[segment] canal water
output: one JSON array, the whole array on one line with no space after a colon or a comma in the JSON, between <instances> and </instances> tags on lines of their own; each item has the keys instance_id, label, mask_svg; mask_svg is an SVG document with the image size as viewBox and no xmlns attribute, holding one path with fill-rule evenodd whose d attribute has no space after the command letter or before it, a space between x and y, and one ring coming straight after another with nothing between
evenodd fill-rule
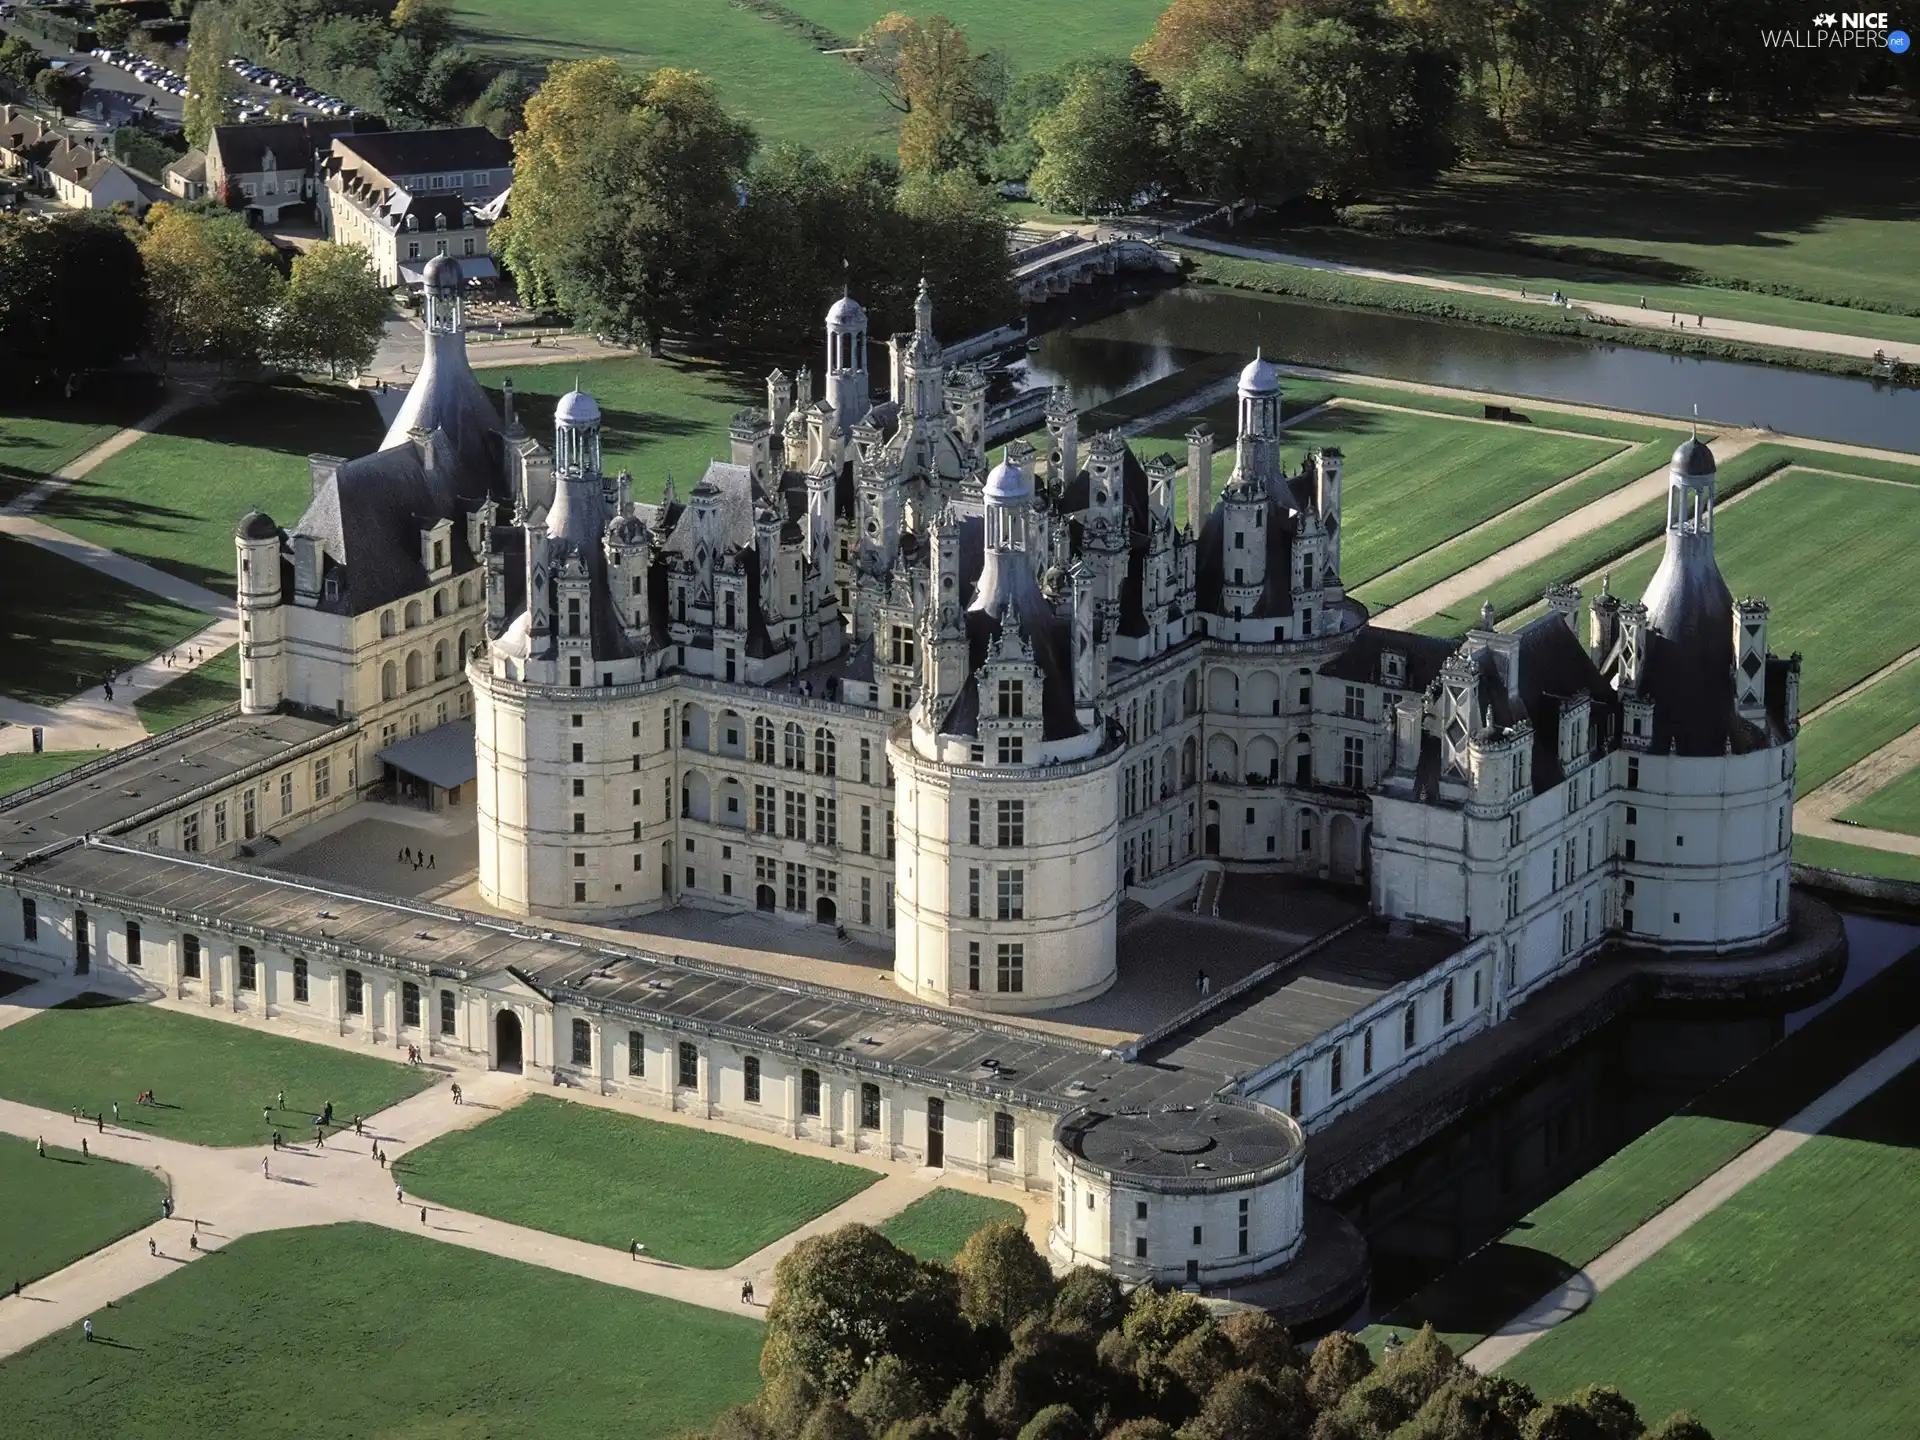
<instances>
[{"instance_id":1,"label":"canal water","mask_svg":"<svg viewBox=\"0 0 1920 1440\"><path fill-rule=\"evenodd\" d=\"M1152 293L1121 291L1058 300L1031 318L1040 344L1009 377L1022 385L1069 384L1082 411L1219 353L1251 355L1257 347L1274 360L1427 383L1684 418L1694 414L1725 425L1764 425L1786 434L1920 452L1920 390L1770 366L1672 355L1628 346L1601 344L1208 287L1182 286Z\"/></svg>"},{"instance_id":2,"label":"canal water","mask_svg":"<svg viewBox=\"0 0 1920 1440\"><path fill-rule=\"evenodd\" d=\"M1526 1213L1571 1183L1896 962L1920 966L1920 925L1848 913L1849 962L1842 986L1820 1002L1791 1012L1745 1006L1649 1005L1628 1011L1538 1069L1524 1083L1458 1120L1342 1197L1339 1207L1368 1237L1373 1266L1373 1290L1358 1321L1379 1315L1505 1231Z\"/></svg>"}]
</instances>

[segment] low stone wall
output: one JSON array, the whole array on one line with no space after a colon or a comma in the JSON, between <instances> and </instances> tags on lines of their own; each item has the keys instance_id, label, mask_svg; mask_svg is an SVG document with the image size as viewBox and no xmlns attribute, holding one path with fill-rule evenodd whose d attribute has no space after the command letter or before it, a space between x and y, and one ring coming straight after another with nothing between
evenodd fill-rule
<instances>
[{"instance_id":1,"label":"low stone wall","mask_svg":"<svg viewBox=\"0 0 1920 1440\"><path fill-rule=\"evenodd\" d=\"M1796 863L1791 864L1791 877L1794 885L1821 892L1828 896L1866 900L1900 909L1920 919L1920 882L1857 874Z\"/></svg>"}]
</instances>

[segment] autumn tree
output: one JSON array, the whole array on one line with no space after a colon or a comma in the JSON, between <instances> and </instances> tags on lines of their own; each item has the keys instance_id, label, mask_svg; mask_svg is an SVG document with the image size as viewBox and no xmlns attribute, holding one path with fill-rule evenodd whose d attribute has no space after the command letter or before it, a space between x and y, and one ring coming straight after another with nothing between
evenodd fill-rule
<instances>
[{"instance_id":1,"label":"autumn tree","mask_svg":"<svg viewBox=\"0 0 1920 1440\"><path fill-rule=\"evenodd\" d=\"M197 211L162 203L149 210L139 242L151 300L151 339L163 365L174 356L215 362L224 367L249 368L258 363L269 331L269 318L286 289L270 244L249 228L242 216L229 212Z\"/></svg>"},{"instance_id":2,"label":"autumn tree","mask_svg":"<svg viewBox=\"0 0 1920 1440\"><path fill-rule=\"evenodd\" d=\"M63 115L72 114L78 107L87 92L87 81L73 73L71 69L50 67L37 72L33 84L34 91L49 105Z\"/></svg>"},{"instance_id":3,"label":"autumn tree","mask_svg":"<svg viewBox=\"0 0 1920 1440\"><path fill-rule=\"evenodd\" d=\"M1315 1346L1308 1364L1307 1390L1317 1410L1326 1411L1336 1408L1348 1391L1373 1369L1371 1357L1364 1345L1347 1331L1334 1331L1321 1339Z\"/></svg>"},{"instance_id":4,"label":"autumn tree","mask_svg":"<svg viewBox=\"0 0 1920 1440\"><path fill-rule=\"evenodd\" d=\"M357 374L369 367L382 339L389 306L388 292L372 269L366 252L358 246L320 242L294 260L289 284L275 327L275 356L291 368L310 371L324 369L333 377Z\"/></svg>"},{"instance_id":5,"label":"autumn tree","mask_svg":"<svg viewBox=\"0 0 1920 1440\"><path fill-rule=\"evenodd\" d=\"M1275 23L1282 9L1282 0L1174 0L1156 21L1151 37L1133 51L1133 62L1143 71L1165 85L1182 75L1212 48L1242 58L1253 41Z\"/></svg>"},{"instance_id":6,"label":"autumn tree","mask_svg":"<svg viewBox=\"0 0 1920 1440\"><path fill-rule=\"evenodd\" d=\"M204 150L208 147L214 126L229 120L239 89L239 79L226 63L234 49L232 21L217 3L201 3L192 11L186 79L189 92L183 104L183 127L190 146Z\"/></svg>"},{"instance_id":7,"label":"autumn tree","mask_svg":"<svg viewBox=\"0 0 1920 1440\"><path fill-rule=\"evenodd\" d=\"M857 43L859 68L876 82L888 104L902 113L898 149L901 166L908 171L936 171L960 167L977 168L996 139L997 103L1005 88L1004 66L995 56L971 50L965 32L941 14L923 21L892 11L863 32Z\"/></svg>"},{"instance_id":8,"label":"autumn tree","mask_svg":"<svg viewBox=\"0 0 1920 1440\"><path fill-rule=\"evenodd\" d=\"M546 82L526 105L526 127L515 136L514 207L496 231L496 242L524 297L557 306L578 324L645 342L656 354L668 330L708 327L715 317L727 258L727 243L753 141L752 132L721 109L712 82L696 72L668 68L635 76L609 58L553 66Z\"/></svg>"},{"instance_id":9,"label":"autumn tree","mask_svg":"<svg viewBox=\"0 0 1920 1440\"><path fill-rule=\"evenodd\" d=\"M953 1263L959 1279L962 1314L973 1324L992 1324L1011 1333L1028 1315L1046 1311L1053 1298L1054 1284L1050 1266L1037 1252L1023 1225L1010 1221L983 1226L968 1239Z\"/></svg>"},{"instance_id":10,"label":"autumn tree","mask_svg":"<svg viewBox=\"0 0 1920 1440\"><path fill-rule=\"evenodd\" d=\"M1123 207L1161 178L1164 168L1163 102L1160 87L1137 69L1120 61L1082 67L1071 79L1058 105L1033 125L1032 133L1041 157L1028 183L1035 196L1054 208L1083 213Z\"/></svg>"}]
</instances>

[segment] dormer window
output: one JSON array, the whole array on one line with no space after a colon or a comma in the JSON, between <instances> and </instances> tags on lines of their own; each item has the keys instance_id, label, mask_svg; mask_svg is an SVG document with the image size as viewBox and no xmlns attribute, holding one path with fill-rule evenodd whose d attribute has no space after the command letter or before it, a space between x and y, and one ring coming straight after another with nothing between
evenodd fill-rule
<instances>
[{"instance_id":1,"label":"dormer window","mask_svg":"<svg viewBox=\"0 0 1920 1440\"><path fill-rule=\"evenodd\" d=\"M443 211L435 216L435 229L438 231L443 231L447 229L446 215Z\"/></svg>"},{"instance_id":2,"label":"dormer window","mask_svg":"<svg viewBox=\"0 0 1920 1440\"><path fill-rule=\"evenodd\" d=\"M1019 678L1002 678L998 685L998 713L1001 718L1019 719L1024 717L1024 684Z\"/></svg>"},{"instance_id":3,"label":"dormer window","mask_svg":"<svg viewBox=\"0 0 1920 1440\"><path fill-rule=\"evenodd\" d=\"M417 231L419 227L418 218L416 215L410 214L406 218L406 227L408 231Z\"/></svg>"},{"instance_id":4,"label":"dormer window","mask_svg":"<svg viewBox=\"0 0 1920 1440\"><path fill-rule=\"evenodd\" d=\"M1019 735L1002 735L997 742L997 758L1000 765L1024 763L1024 738Z\"/></svg>"},{"instance_id":5,"label":"dormer window","mask_svg":"<svg viewBox=\"0 0 1920 1440\"><path fill-rule=\"evenodd\" d=\"M1397 688L1404 684L1405 674L1405 658L1401 653L1386 650L1382 655L1382 674L1384 683Z\"/></svg>"}]
</instances>

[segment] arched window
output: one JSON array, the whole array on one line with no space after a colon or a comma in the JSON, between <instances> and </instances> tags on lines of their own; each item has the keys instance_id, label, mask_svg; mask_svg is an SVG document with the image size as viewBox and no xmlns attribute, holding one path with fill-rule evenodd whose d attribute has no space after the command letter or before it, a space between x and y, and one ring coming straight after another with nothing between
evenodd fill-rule
<instances>
[{"instance_id":1,"label":"arched window","mask_svg":"<svg viewBox=\"0 0 1920 1440\"><path fill-rule=\"evenodd\" d=\"M773 723L765 716L755 718L753 729L753 759L759 763L772 764L775 760L775 731Z\"/></svg>"},{"instance_id":2,"label":"arched window","mask_svg":"<svg viewBox=\"0 0 1920 1440\"><path fill-rule=\"evenodd\" d=\"M409 629L416 628L421 624L422 615L421 606L418 600L409 601L405 610L405 627Z\"/></svg>"},{"instance_id":3,"label":"arched window","mask_svg":"<svg viewBox=\"0 0 1920 1440\"><path fill-rule=\"evenodd\" d=\"M410 651L406 658L406 671L405 675L406 689L412 691L420 686L424 679L424 664L421 651Z\"/></svg>"},{"instance_id":4,"label":"arched window","mask_svg":"<svg viewBox=\"0 0 1920 1440\"><path fill-rule=\"evenodd\" d=\"M445 639L435 641L434 652L434 673L435 679L445 678L447 671L447 649Z\"/></svg>"},{"instance_id":5,"label":"arched window","mask_svg":"<svg viewBox=\"0 0 1920 1440\"><path fill-rule=\"evenodd\" d=\"M458 648L455 658L456 665L464 666L472 653L471 632L464 629L459 633L458 642Z\"/></svg>"},{"instance_id":6,"label":"arched window","mask_svg":"<svg viewBox=\"0 0 1920 1440\"><path fill-rule=\"evenodd\" d=\"M814 769L816 773L833 776L836 772L836 741L825 726L816 729L814 740Z\"/></svg>"},{"instance_id":7,"label":"arched window","mask_svg":"<svg viewBox=\"0 0 1920 1440\"><path fill-rule=\"evenodd\" d=\"M391 637L395 632L395 618L393 610L389 609L381 613L379 624L381 638Z\"/></svg>"},{"instance_id":8,"label":"arched window","mask_svg":"<svg viewBox=\"0 0 1920 1440\"><path fill-rule=\"evenodd\" d=\"M432 601L434 618L440 618L446 613L446 592L442 590L435 590Z\"/></svg>"},{"instance_id":9,"label":"arched window","mask_svg":"<svg viewBox=\"0 0 1920 1440\"><path fill-rule=\"evenodd\" d=\"M381 695L383 700L390 700L394 698L397 692L397 675L395 663L390 660L383 664L381 675Z\"/></svg>"},{"instance_id":10,"label":"arched window","mask_svg":"<svg viewBox=\"0 0 1920 1440\"><path fill-rule=\"evenodd\" d=\"M784 726L783 743L783 763L785 769L802 770L806 769L805 740L803 729L796 722L789 722Z\"/></svg>"},{"instance_id":11,"label":"arched window","mask_svg":"<svg viewBox=\"0 0 1920 1440\"><path fill-rule=\"evenodd\" d=\"M463 608L472 603L472 582L463 578L458 584L458 605Z\"/></svg>"}]
</instances>

